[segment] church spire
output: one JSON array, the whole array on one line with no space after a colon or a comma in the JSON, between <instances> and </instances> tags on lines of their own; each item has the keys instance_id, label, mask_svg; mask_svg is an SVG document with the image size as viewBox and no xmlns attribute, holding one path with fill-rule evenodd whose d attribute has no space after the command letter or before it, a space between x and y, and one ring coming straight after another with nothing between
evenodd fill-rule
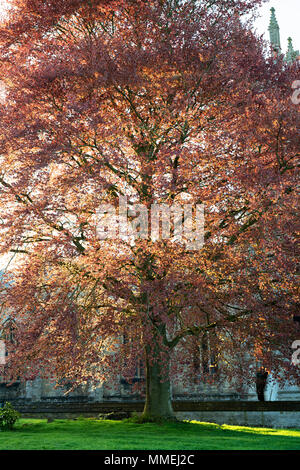
<instances>
[{"instance_id":1,"label":"church spire","mask_svg":"<svg viewBox=\"0 0 300 470\"><path fill-rule=\"evenodd\" d=\"M271 16L269 28L270 37L270 41L275 52L280 53L281 51L280 34L280 30L276 17L275 12L275 8L271 8Z\"/></svg>"}]
</instances>

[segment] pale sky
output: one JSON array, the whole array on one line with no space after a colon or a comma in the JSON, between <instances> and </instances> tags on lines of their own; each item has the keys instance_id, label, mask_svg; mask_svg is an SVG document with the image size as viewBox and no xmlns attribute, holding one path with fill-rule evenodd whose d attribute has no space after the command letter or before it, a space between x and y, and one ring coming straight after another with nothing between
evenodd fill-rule
<instances>
[{"instance_id":1,"label":"pale sky","mask_svg":"<svg viewBox=\"0 0 300 470\"><path fill-rule=\"evenodd\" d=\"M256 26L257 30L260 34L264 34L269 41L269 34L268 29L270 21L270 11L271 7L275 7L277 20L280 28L282 53L287 52L288 37L292 37L295 50L300 50L300 0L269 0L260 10L261 18L257 19Z\"/></svg>"},{"instance_id":2,"label":"pale sky","mask_svg":"<svg viewBox=\"0 0 300 470\"><path fill-rule=\"evenodd\" d=\"M0 18L1 16L7 7L7 1L5 0L0 0Z\"/></svg>"}]
</instances>

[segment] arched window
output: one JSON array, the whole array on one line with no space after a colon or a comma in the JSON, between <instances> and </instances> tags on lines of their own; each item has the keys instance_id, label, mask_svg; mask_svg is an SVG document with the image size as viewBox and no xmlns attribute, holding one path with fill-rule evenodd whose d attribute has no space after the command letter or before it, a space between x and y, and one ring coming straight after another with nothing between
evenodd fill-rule
<instances>
[{"instance_id":1,"label":"arched window","mask_svg":"<svg viewBox=\"0 0 300 470\"><path fill-rule=\"evenodd\" d=\"M13 320L9 318L3 323L1 330L2 330L0 336L1 339L8 343L14 344L15 342L15 336L16 326L14 320Z\"/></svg>"},{"instance_id":2,"label":"arched window","mask_svg":"<svg viewBox=\"0 0 300 470\"><path fill-rule=\"evenodd\" d=\"M216 355L211 347L210 334L209 332L205 332L199 341L197 338L193 356L193 364L195 376L195 383L200 378L216 373L218 369L218 367Z\"/></svg>"}]
</instances>

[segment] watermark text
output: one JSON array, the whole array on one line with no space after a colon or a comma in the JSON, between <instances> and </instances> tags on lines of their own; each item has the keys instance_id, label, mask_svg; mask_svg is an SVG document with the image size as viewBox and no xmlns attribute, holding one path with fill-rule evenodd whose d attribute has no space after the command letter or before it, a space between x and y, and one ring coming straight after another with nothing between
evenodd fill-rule
<instances>
[{"instance_id":1,"label":"watermark text","mask_svg":"<svg viewBox=\"0 0 300 470\"><path fill-rule=\"evenodd\" d=\"M200 250L204 244L204 204L174 204L170 206L166 204L152 204L150 208L142 204L129 204L126 197L119 197L119 203L118 212L112 204L106 204L100 205L97 211L97 235L101 240L114 239L150 239L154 242L160 240L170 240L173 242L184 243L187 250Z\"/></svg>"}]
</instances>

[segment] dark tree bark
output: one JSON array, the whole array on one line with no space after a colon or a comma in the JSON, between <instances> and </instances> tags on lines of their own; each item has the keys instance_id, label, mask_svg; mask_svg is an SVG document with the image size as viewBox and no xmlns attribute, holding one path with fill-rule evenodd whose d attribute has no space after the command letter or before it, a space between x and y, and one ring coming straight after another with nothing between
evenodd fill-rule
<instances>
[{"instance_id":1,"label":"dark tree bark","mask_svg":"<svg viewBox=\"0 0 300 470\"><path fill-rule=\"evenodd\" d=\"M151 364L148 358L146 361L146 399L143 414L143 418L148 419L166 419L175 420L175 414L172 407L171 396L171 385L168 372L169 365L165 359L163 363L159 360L156 362L152 360Z\"/></svg>"}]
</instances>

